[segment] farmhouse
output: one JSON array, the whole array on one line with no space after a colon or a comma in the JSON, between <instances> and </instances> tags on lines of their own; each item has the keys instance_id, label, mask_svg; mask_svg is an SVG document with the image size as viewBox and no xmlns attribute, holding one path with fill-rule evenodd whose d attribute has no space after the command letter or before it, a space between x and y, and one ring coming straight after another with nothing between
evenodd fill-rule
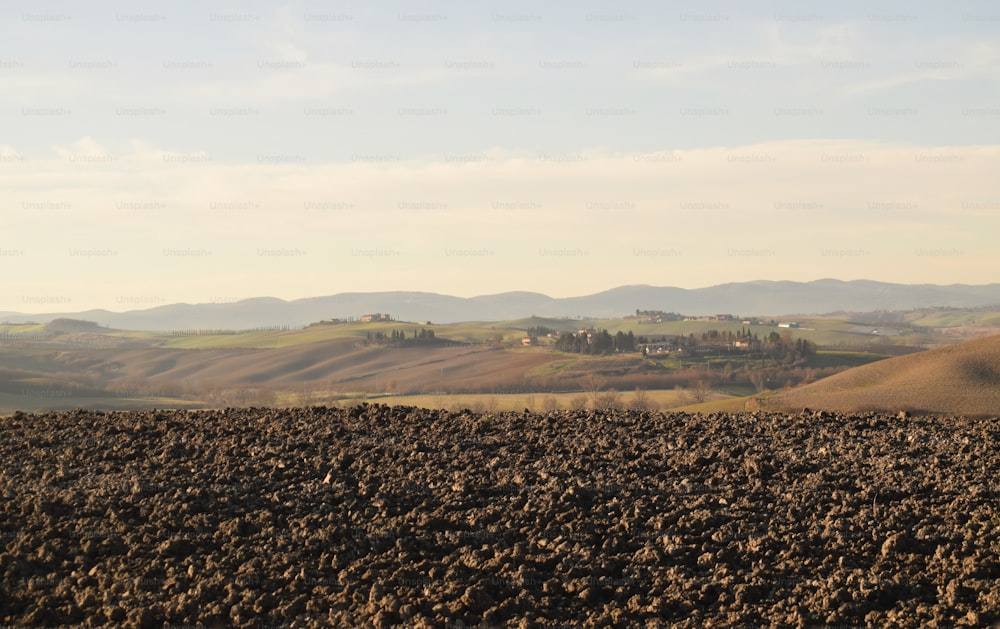
<instances>
[{"instance_id":1,"label":"farmhouse","mask_svg":"<svg viewBox=\"0 0 1000 629\"><path fill-rule=\"evenodd\" d=\"M361 322L366 323L372 322L391 321L393 320L392 316L388 314L384 313L376 313L370 314L363 315L360 319Z\"/></svg>"}]
</instances>

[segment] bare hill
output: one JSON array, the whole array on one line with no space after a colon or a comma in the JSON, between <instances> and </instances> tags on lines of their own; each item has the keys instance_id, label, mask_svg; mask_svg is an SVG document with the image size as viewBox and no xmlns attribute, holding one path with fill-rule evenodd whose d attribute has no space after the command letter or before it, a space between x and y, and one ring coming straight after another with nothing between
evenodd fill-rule
<instances>
[{"instance_id":1,"label":"bare hill","mask_svg":"<svg viewBox=\"0 0 1000 629\"><path fill-rule=\"evenodd\" d=\"M1000 334L934 350L885 360L851 369L809 385L776 394L766 400L767 408L793 410L805 407L850 412L869 410L907 410L921 413L993 416L1000 414Z\"/></svg>"}]
</instances>

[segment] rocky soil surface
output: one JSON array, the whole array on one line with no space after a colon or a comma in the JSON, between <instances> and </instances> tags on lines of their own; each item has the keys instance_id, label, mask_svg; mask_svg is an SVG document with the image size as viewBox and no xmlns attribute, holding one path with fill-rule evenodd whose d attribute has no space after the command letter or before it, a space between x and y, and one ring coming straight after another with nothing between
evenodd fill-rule
<instances>
[{"instance_id":1,"label":"rocky soil surface","mask_svg":"<svg viewBox=\"0 0 1000 629\"><path fill-rule=\"evenodd\" d=\"M1000 419L928 419L889 415L659 414L591 411L484 415L363 405L352 409L328 409L47 413L0 418L0 625L139 625L504 627L707 626L990 626L1000 620Z\"/></svg>"}]
</instances>

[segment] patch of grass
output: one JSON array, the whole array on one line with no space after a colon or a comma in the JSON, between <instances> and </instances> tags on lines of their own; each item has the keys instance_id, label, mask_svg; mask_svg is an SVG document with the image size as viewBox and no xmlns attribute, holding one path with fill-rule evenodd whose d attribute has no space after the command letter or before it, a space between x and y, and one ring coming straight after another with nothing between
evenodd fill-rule
<instances>
[{"instance_id":1,"label":"patch of grass","mask_svg":"<svg viewBox=\"0 0 1000 629\"><path fill-rule=\"evenodd\" d=\"M91 397L87 396L75 397L38 397L24 396L7 393L0 393L0 416L10 415L18 410L27 412L64 411L79 408L98 410L140 410L156 408L161 409L192 409L205 407L203 403L179 398L161 397L121 397L113 396Z\"/></svg>"},{"instance_id":2,"label":"patch of grass","mask_svg":"<svg viewBox=\"0 0 1000 629\"><path fill-rule=\"evenodd\" d=\"M725 398L677 407L671 410L679 412L698 413L727 412L734 413L743 412L751 409L757 406L756 395L749 396Z\"/></svg>"}]
</instances>

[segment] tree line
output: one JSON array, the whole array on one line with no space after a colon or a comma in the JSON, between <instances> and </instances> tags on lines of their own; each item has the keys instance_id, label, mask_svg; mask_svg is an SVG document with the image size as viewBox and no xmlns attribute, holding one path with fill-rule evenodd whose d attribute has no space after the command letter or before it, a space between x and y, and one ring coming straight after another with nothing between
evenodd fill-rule
<instances>
[{"instance_id":1,"label":"tree line","mask_svg":"<svg viewBox=\"0 0 1000 629\"><path fill-rule=\"evenodd\" d=\"M382 345L397 346L432 343L436 341L434 330L425 328L420 328L412 330L412 336L408 336L404 330L398 329L394 329L388 334L382 331L367 332L366 343L370 345Z\"/></svg>"},{"instance_id":2,"label":"tree line","mask_svg":"<svg viewBox=\"0 0 1000 629\"><path fill-rule=\"evenodd\" d=\"M620 331L613 335L604 329L591 333L582 332L577 334L565 332L560 335L556 341L555 348L561 351L594 355L636 351L637 339L630 330L627 334Z\"/></svg>"}]
</instances>

